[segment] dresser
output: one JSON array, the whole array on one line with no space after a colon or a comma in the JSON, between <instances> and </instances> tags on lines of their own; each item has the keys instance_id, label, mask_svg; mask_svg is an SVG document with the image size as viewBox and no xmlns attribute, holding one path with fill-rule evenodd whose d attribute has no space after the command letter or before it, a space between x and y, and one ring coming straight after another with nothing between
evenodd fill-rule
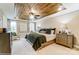
<instances>
[{"instance_id":1,"label":"dresser","mask_svg":"<svg viewBox=\"0 0 79 59\"><path fill-rule=\"evenodd\" d=\"M10 42L11 44L10 39L10 33L0 33L0 55L6 54L4 55L11 54L11 46Z\"/></svg>"},{"instance_id":2,"label":"dresser","mask_svg":"<svg viewBox=\"0 0 79 59\"><path fill-rule=\"evenodd\" d=\"M73 48L74 44L74 35L71 34L69 35L65 33L58 33L60 34L56 34L56 43L70 48Z\"/></svg>"}]
</instances>

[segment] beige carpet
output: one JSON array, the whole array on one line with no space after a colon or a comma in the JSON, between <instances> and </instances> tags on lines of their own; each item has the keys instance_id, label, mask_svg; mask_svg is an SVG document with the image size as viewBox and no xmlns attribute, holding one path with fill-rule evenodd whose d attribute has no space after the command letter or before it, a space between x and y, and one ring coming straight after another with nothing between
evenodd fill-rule
<instances>
[{"instance_id":1,"label":"beige carpet","mask_svg":"<svg viewBox=\"0 0 79 59\"><path fill-rule=\"evenodd\" d=\"M15 55L66 55L75 54L79 54L79 51L75 50L76 49L71 49L60 45L54 44L52 44L38 51L34 51L34 50L31 46L26 40L25 38L20 38L22 39L13 41L12 48L12 54Z\"/></svg>"}]
</instances>

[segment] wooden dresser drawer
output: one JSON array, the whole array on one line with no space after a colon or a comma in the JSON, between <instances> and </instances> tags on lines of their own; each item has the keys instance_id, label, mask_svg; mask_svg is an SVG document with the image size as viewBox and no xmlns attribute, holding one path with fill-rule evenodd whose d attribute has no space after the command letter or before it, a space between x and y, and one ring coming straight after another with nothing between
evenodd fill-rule
<instances>
[{"instance_id":1,"label":"wooden dresser drawer","mask_svg":"<svg viewBox=\"0 0 79 59\"><path fill-rule=\"evenodd\" d=\"M56 37L56 43L59 44L72 48L73 46L74 36L72 35L68 35L65 33L61 33L63 34L57 34Z\"/></svg>"},{"instance_id":2,"label":"wooden dresser drawer","mask_svg":"<svg viewBox=\"0 0 79 59\"><path fill-rule=\"evenodd\" d=\"M74 40L74 37L72 35L68 35L67 45L71 48L72 48L74 43L73 44Z\"/></svg>"}]
</instances>

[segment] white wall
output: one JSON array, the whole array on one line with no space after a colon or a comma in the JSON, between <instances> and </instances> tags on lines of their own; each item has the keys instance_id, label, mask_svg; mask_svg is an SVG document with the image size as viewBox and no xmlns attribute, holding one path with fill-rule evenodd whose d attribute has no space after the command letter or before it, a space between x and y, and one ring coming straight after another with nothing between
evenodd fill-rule
<instances>
[{"instance_id":1,"label":"white wall","mask_svg":"<svg viewBox=\"0 0 79 59\"><path fill-rule=\"evenodd\" d=\"M7 28L7 18L12 19L15 17L14 4L15 3L0 3L0 16L4 17L3 18L3 25L0 24L1 29L2 27Z\"/></svg>"},{"instance_id":2,"label":"white wall","mask_svg":"<svg viewBox=\"0 0 79 59\"><path fill-rule=\"evenodd\" d=\"M0 16L0 28L4 27L3 26L3 23L2 16Z\"/></svg>"},{"instance_id":3,"label":"white wall","mask_svg":"<svg viewBox=\"0 0 79 59\"><path fill-rule=\"evenodd\" d=\"M3 23L2 25L3 19L2 21L3 17L3 13L0 9L0 28L4 27L3 26Z\"/></svg>"},{"instance_id":4,"label":"white wall","mask_svg":"<svg viewBox=\"0 0 79 59\"><path fill-rule=\"evenodd\" d=\"M7 28L7 18L3 11L3 10L0 9L0 20L1 18L2 22L0 22L0 28Z\"/></svg>"},{"instance_id":5,"label":"white wall","mask_svg":"<svg viewBox=\"0 0 79 59\"><path fill-rule=\"evenodd\" d=\"M3 17L3 28L7 28L7 18L4 14Z\"/></svg>"},{"instance_id":6,"label":"white wall","mask_svg":"<svg viewBox=\"0 0 79 59\"><path fill-rule=\"evenodd\" d=\"M50 16L52 17L46 17L42 19L39 21L37 21L37 27L40 26L42 28L56 28L57 30L62 29L60 28L64 25L62 24L66 24L68 28L69 29L70 29L73 34L74 34L77 39L77 44L79 44L79 11L77 11L63 15L55 17Z\"/></svg>"}]
</instances>

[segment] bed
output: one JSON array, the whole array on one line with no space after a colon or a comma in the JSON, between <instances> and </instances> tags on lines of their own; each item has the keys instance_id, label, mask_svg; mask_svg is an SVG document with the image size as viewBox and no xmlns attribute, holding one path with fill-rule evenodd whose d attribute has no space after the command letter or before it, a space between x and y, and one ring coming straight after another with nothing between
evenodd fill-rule
<instances>
[{"instance_id":1,"label":"bed","mask_svg":"<svg viewBox=\"0 0 79 59\"><path fill-rule=\"evenodd\" d=\"M25 37L27 41L31 44L34 49L34 50L38 50L38 47L39 49L42 45L42 44L46 42L46 37L43 35L41 35L35 32L33 32L27 35L25 36L27 37Z\"/></svg>"},{"instance_id":2,"label":"bed","mask_svg":"<svg viewBox=\"0 0 79 59\"><path fill-rule=\"evenodd\" d=\"M45 36L46 38L46 40L47 42L55 39L56 37L56 28L51 29L53 28L48 28L46 29L40 29L40 31L38 33Z\"/></svg>"},{"instance_id":3,"label":"bed","mask_svg":"<svg viewBox=\"0 0 79 59\"><path fill-rule=\"evenodd\" d=\"M46 34L48 33L35 32L31 32L30 34L26 35L26 37L25 37L30 44L31 44L34 49L34 50L38 50L42 45L48 42L49 44L51 42L52 44L52 42L56 37L55 33L55 29L52 30L54 30L53 33L49 34L51 33Z\"/></svg>"}]
</instances>

